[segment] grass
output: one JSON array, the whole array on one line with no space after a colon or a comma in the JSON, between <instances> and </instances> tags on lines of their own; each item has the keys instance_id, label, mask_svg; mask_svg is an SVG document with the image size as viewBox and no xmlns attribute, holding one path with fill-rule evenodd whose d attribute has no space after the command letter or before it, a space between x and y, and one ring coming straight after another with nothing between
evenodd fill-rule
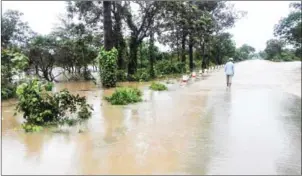
<instances>
[{"instance_id":1,"label":"grass","mask_svg":"<svg viewBox=\"0 0 302 176\"><path fill-rule=\"evenodd\" d=\"M158 83L153 82L149 88L152 90L161 91L167 90L168 89L164 84Z\"/></svg>"},{"instance_id":2,"label":"grass","mask_svg":"<svg viewBox=\"0 0 302 176\"><path fill-rule=\"evenodd\" d=\"M119 87L121 88L117 88L115 92L110 96L109 97L105 97L105 99L113 105L125 105L142 101L141 95L142 97L142 93L139 89L135 88L125 87Z\"/></svg>"}]
</instances>

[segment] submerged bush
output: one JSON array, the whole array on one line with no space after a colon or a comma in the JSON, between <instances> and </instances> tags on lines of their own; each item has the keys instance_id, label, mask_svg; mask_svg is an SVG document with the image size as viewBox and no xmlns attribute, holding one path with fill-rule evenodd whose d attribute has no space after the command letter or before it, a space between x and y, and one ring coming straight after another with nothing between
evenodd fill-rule
<instances>
[{"instance_id":1,"label":"submerged bush","mask_svg":"<svg viewBox=\"0 0 302 176\"><path fill-rule=\"evenodd\" d=\"M9 84L5 86L2 86L1 89L1 99L4 100L14 97L15 97L16 88L15 84Z\"/></svg>"},{"instance_id":2,"label":"submerged bush","mask_svg":"<svg viewBox=\"0 0 302 176\"><path fill-rule=\"evenodd\" d=\"M22 84L18 86L16 93L18 98L17 111L20 112L24 112L23 117L25 120L24 124L22 125L25 131L35 131L40 130L43 126L50 125L61 125L68 124L68 125L77 123L87 119L91 116L92 107L86 103L86 98L78 95L75 96L71 94L66 90L51 94L45 90L49 88L45 84L35 79Z\"/></svg>"},{"instance_id":3,"label":"submerged bush","mask_svg":"<svg viewBox=\"0 0 302 176\"><path fill-rule=\"evenodd\" d=\"M45 90L48 91L52 91L52 89L54 85L52 82L47 82L45 85Z\"/></svg>"},{"instance_id":4,"label":"submerged bush","mask_svg":"<svg viewBox=\"0 0 302 176\"><path fill-rule=\"evenodd\" d=\"M14 80L13 77L15 76L19 77L24 69L28 66L28 58L23 54L17 51L16 51L9 49L5 49L1 48L1 100L2 100L15 97L16 87L20 80Z\"/></svg>"},{"instance_id":5,"label":"submerged bush","mask_svg":"<svg viewBox=\"0 0 302 176\"><path fill-rule=\"evenodd\" d=\"M142 97L142 92L138 89L137 88L121 87L122 88L117 88L115 92L109 97L105 97L105 99L113 105L124 105L132 103L134 103L142 101L141 95Z\"/></svg>"},{"instance_id":6,"label":"submerged bush","mask_svg":"<svg viewBox=\"0 0 302 176\"><path fill-rule=\"evenodd\" d=\"M149 70L145 68L141 68L143 69L138 69L136 73L133 75L129 75L128 81L133 81L142 82L146 81L144 82L150 81L151 77L150 76Z\"/></svg>"},{"instance_id":7,"label":"submerged bush","mask_svg":"<svg viewBox=\"0 0 302 176\"><path fill-rule=\"evenodd\" d=\"M161 91L169 89L163 84L159 83L155 83L153 82L149 88L152 90Z\"/></svg>"}]
</instances>

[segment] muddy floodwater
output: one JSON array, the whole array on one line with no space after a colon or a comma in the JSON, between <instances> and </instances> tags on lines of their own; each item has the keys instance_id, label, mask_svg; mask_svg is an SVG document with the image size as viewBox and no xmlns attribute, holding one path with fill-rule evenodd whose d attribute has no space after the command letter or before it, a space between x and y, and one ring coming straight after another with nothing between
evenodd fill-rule
<instances>
[{"instance_id":1,"label":"muddy floodwater","mask_svg":"<svg viewBox=\"0 0 302 176\"><path fill-rule=\"evenodd\" d=\"M226 89L225 77L222 69L211 72L199 79L193 80L181 87L178 80L172 84L168 84L169 90L162 92L150 91L148 87L150 83L138 83L129 85L138 87L143 90L143 102L125 106L112 106L103 100L103 96L111 94L114 90L102 90L90 82L72 82L56 84L55 91L66 88L73 93L87 97L89 103L93 105L94 110L91 118L83 125L70 128L63 128L57 131L45 131L38 133L25 133L19 128L22 121L21 115L13 116L16 100L10 100L2 102L2 174L144 174L287 174L301 174L301 62L275 63L259 60L252 60L239 63L235 65L235 74L231 90Z\"/></svg>"}]
</instances>

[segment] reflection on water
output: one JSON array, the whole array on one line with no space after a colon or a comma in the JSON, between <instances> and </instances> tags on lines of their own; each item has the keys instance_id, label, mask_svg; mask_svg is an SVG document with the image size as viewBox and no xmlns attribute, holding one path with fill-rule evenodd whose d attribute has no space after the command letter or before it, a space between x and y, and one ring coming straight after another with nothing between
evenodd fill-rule
<instances>
[{"instance_id":1,"label":"reflection on water","mask_svg":"<svg viewBox=\"0 0 302 176\"><path fill-rule=\"evenodd\" d=\"M177 83L169 85L169 91L157 92L148 90L149 83L123 83L119 86L132 86L141 88L144 93L143 102L136 104L124 106L112 106L103 100L103 96L111 94L114 89L102 90L91 82L72 82L56 84L55 92L66 88L70 91L87 97L88 102L93 105L94 110L91 119L81 127L74 127L63 132L45 132L30 134L26 134L19 128L22 121L21 114L13 117L15 100L6 101L2 103L2 158L3 174L301 174L301 85L298 70L300 63L272 63L258 60L242 62L236 66L237 73L233 80L232 89L225 89L225 78L222 70L213 73L206 79L196 79L187 86L181 87ZM78 132L79 128L83 130L82 134Z\"/></svg>"}]
</instances>

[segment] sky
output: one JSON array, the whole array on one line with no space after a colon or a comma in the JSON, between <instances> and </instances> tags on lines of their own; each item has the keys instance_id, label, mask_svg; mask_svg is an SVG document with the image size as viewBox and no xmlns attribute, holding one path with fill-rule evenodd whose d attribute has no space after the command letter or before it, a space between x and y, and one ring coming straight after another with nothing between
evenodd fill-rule
<instances>
[{"instance_id":1,"label":"sky","mask_svg":"<svg viewBox=\"0 0 302 176\"><path fill-rule=\"evenodd\" d=\"M235 27L229 30L228 31L232 34L237 47L238 47L245 43L254 47L258 51L265 49L266 41L274 37L273 34L274 25L277 24L282 17L286 17L290 10L288 5L293 1L233 1L234 6L236 10L245 11L247 12L247 15L243 18L236 22ZM18 10L24 13L23 20L28 22L30 27L36 32L43 34L48 34L52 29L56 23L59 15L65 12L65 1L2 1L2 13L9 9ZM168 48L160 44L161 50L165 50Z\"/></svg>"}]
</instances>

